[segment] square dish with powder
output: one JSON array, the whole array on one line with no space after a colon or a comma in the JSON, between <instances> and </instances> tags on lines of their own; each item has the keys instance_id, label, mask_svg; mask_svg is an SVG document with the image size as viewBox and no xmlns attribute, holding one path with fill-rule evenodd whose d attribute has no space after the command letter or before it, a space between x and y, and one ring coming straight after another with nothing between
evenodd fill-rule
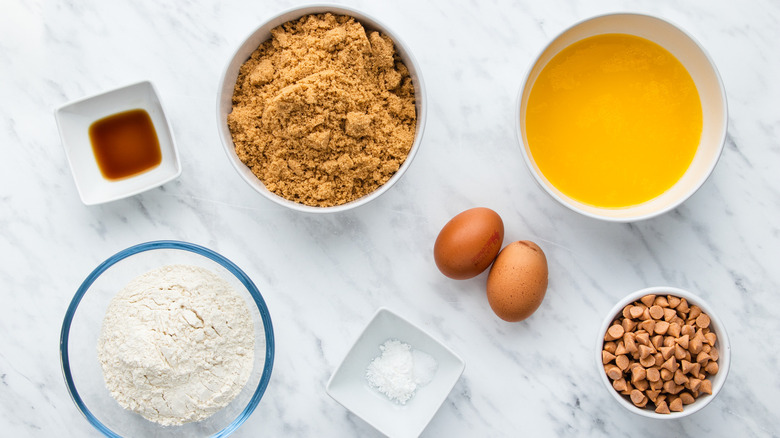
<instances>
[{"instance_id":1,"label":"square dish with powder","mask_svg":"<svg viewBox=\"0 0 780 438\"><path fill-rule=\"evenodd\" d=\"M422 329L387 308L379 308L327 382L326 391L332 398L384 434L391 437L402 437L417 436L423 431L459 379L465 367L464 361L453 351ZM399 367L408 372L408 380L398 377ZM383 378L392 375L391 379Z\"/></svg>"}]
</instances>

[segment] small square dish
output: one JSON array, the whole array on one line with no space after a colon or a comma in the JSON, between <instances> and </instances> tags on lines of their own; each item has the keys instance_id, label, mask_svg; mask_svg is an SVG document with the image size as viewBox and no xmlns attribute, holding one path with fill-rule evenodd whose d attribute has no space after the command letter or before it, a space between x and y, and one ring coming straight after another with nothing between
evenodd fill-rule
<instances>
[{"instance_id":1,"label":"small square dish","mask_svg":"<svg viewBox=\"0 0 780 438\"><path fill-rule=\"evenodd\" d=\"M151 82L144 81L71 102L56 110L55 115L60 135L79 195L84 204L93 205L125 198L162 185L178 177L181 173L181 166L171 129L155 89ZM90 128L95 122L132 110L142 110L147 113L158 141L160 155L159 164L152 165L146 170L123 178L111 179L105 177L96 157L90 135Z\"/></svg>"},{"instance_id":2,"label":"small square dish","mask_svg":"<svg viewBox=\"0 0 780 438\"><path fill-rule=\"evenodd\" d=\"M420 435L449 394L465 368L465 362L450 349L420 328L386 308L380 308L354 343L327 383L326 391L333 399L384 434L390 437L416 437ZM367 369L374 360L383 355L383 350L379 348L394 339L411 347L414 353L422 352L423 356L431 358L435 361L432 374L427 378L428 382L418 386L409 399L403 404L393 400L369 384ZM416 363L413 368L419 369Z\"/></svg>"}]
</instances>

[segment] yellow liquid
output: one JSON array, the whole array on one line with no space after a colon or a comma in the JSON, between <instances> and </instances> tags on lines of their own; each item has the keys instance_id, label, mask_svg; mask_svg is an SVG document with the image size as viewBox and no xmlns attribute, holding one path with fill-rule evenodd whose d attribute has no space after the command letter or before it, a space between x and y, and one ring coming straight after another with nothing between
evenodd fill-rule
<instances>
[{"instance_id":1,"label":"yellow liquid","mask_svg":"<svg viewBox=\"0 0 780 438\"><path fill-rule=\"evenodd\" d=\"M633 206L657 197L674 185L691 164L700 140L702 129L702 109L696 86L684 66L667 50L647 39L625 34L605 34L591 37L573 44L560 52L545 66L534 83L528 100L525 127L531 154L539 169L549 182L566 195L583 203L604 208L617 208Z\"/></svg>"}]
</instances>

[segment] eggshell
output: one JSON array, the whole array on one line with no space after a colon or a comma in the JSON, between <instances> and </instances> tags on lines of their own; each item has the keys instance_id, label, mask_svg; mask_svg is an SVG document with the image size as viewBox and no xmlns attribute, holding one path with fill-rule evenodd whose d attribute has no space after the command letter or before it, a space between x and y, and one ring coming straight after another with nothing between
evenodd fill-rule
<instances>
[{"instance_id":1,"label":"eggshell","mask_svg":"<svg viewBox=\"0 0 780 438\"><path fill-rule=\"evenodd\" d=\"M434 244L434 257L437 267L445 276L455 279L466 279L475 277L487 269L496 257L503 243L504 231L503 221L496 212L487 208L479 207L467 210L453 217L441 230Z\"/></svg>"},{"instance_id":2,"label":"eggshell","mask_svg":"<svg viewBox=\"0 0 780 438\"><path fill-rule=\"evenodd\" d=\"M507 245L499 254L489 272L487 280L487 296L489 304L498 317L506 321L513 322L524 320L537 310L544 298L548 284L548 268L546 256L540 247L531 241L517 241Z\"/></svg>"}]
</instances>

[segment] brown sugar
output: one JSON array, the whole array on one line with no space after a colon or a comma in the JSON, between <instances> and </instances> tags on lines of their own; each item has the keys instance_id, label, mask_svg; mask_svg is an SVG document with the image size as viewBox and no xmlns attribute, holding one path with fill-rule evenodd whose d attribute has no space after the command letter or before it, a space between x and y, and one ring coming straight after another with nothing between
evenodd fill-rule
<instances>
[{"instance_id":1,"label":"brown sugar","mask_svg":"<svg viewBox=\"0 0 780 438\"><path fill-rule=\"evenodd\" d=\"M311 206L325 207L340 205L357 199L372 192L390 179L405 161L414 140L416 124L415 94L409 71L400 59L390 38L375 31L368 31L352 17L327 13L310 15L286 23L272 30L272 38L263 43L241 67L233 95L233 110L228 116L228 123L238 156L264 184L269 190L289 200Z\"/></svg>"}]
</instances>

